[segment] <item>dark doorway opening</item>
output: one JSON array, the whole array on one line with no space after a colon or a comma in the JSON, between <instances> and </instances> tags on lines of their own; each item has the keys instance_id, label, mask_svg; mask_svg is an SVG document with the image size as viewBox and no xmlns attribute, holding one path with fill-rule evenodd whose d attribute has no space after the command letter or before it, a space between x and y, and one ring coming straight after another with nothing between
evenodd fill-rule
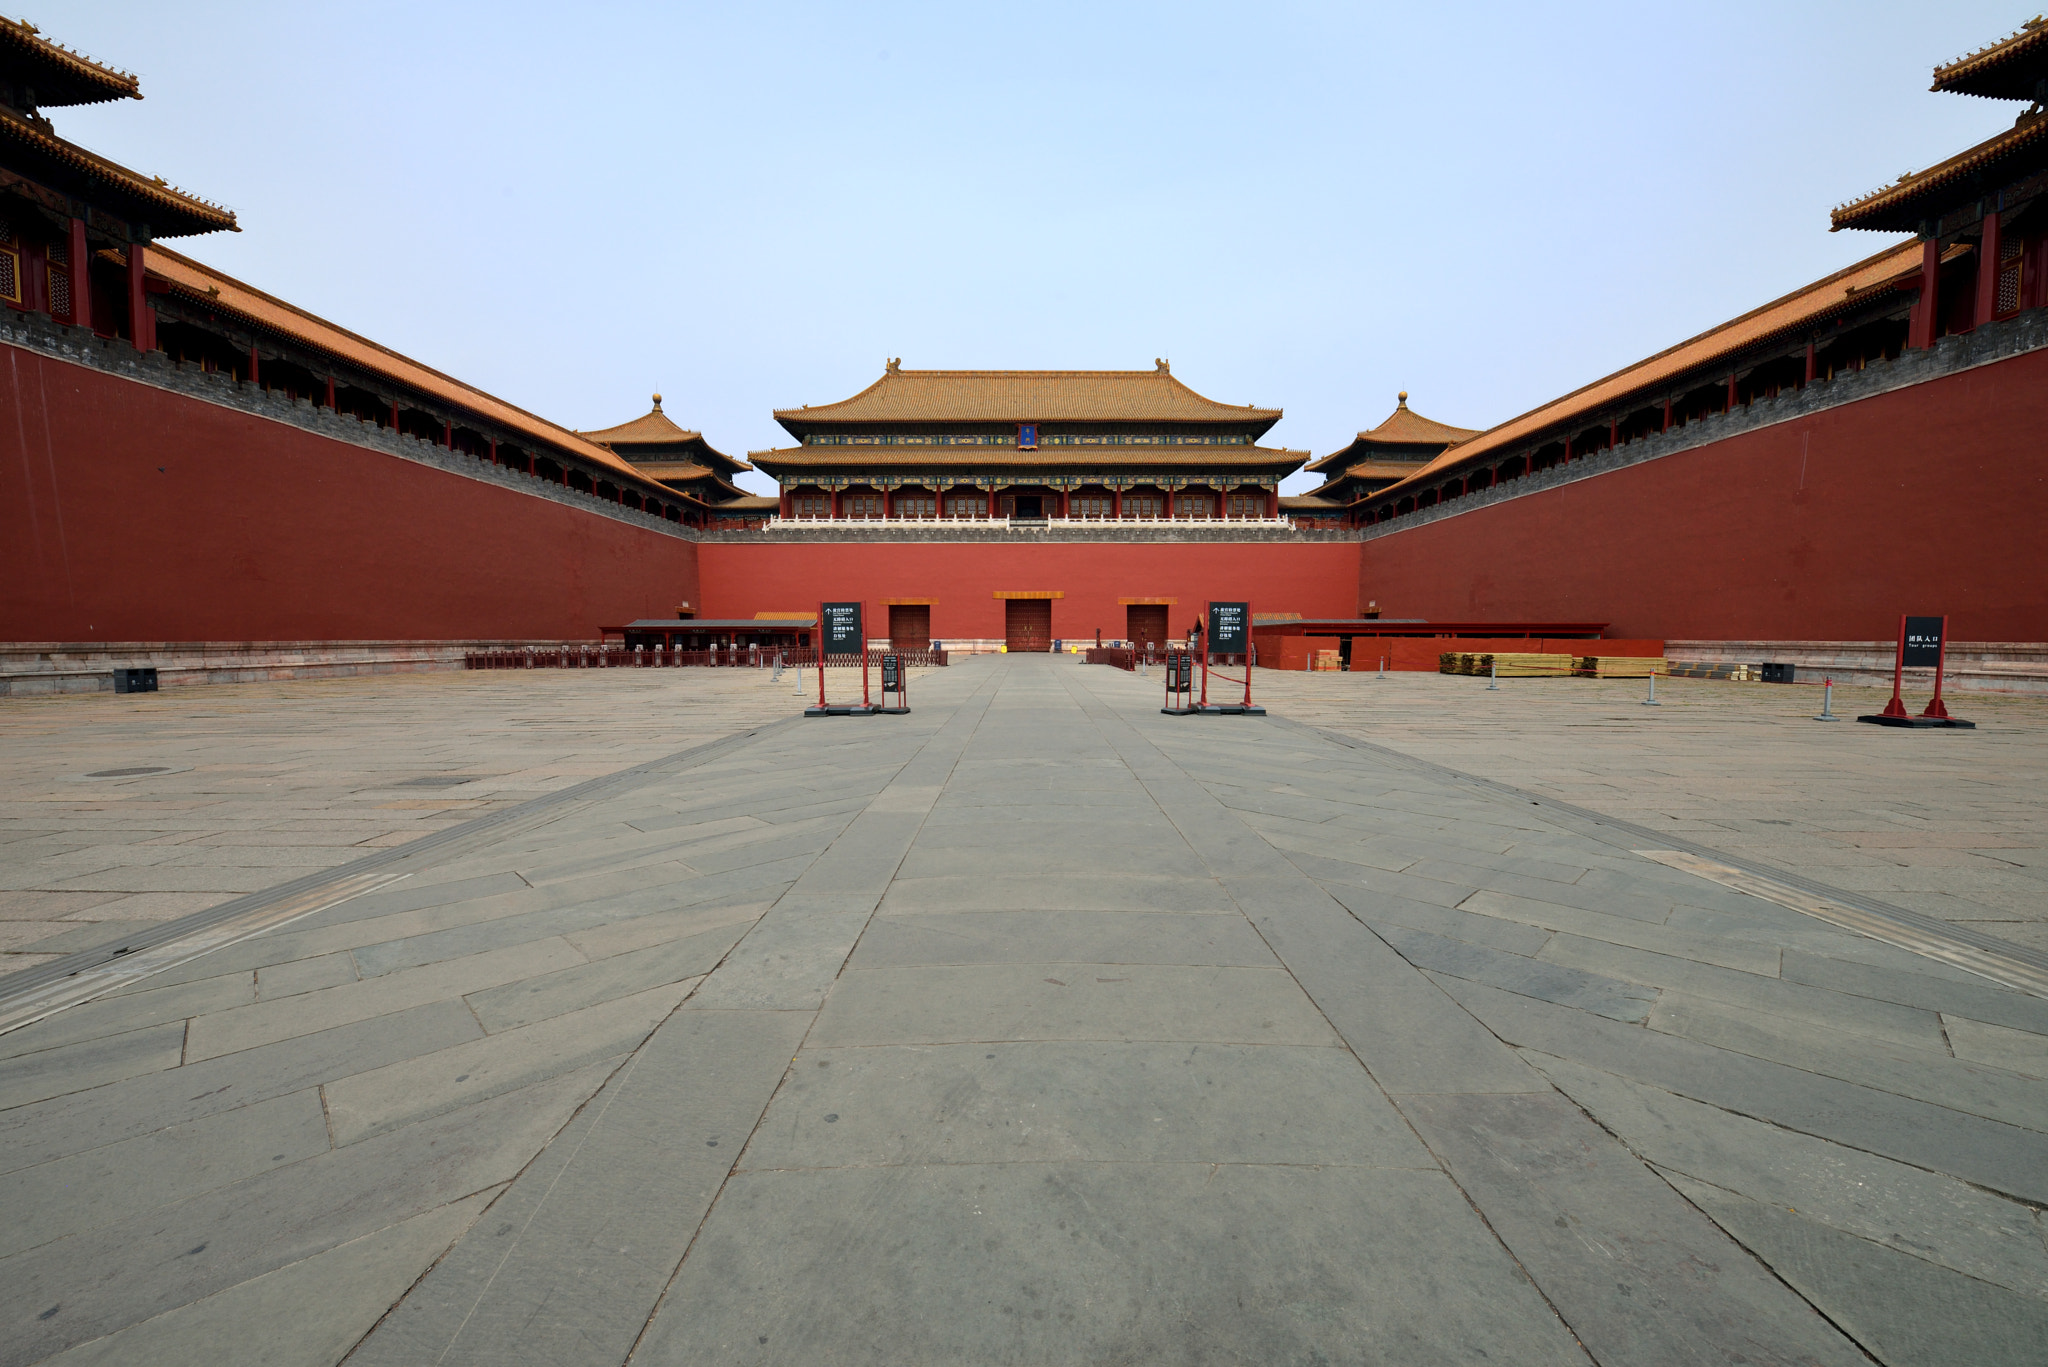
<instances>
[{"instance_id":1,"label":"dark doorway opening","mask_svg":"<svg viewBox=\"0 0 2048 1367\"><path fill-rule=\"evenodd\" d=\"M1168 607L1163 604L1127 604L1126 638L1139 648L1149 646L1156 647L1166 642L1168 631Z\"/></svg>"},{"instance_id":2,"label":"dark doorway opening","mask_svg":"<svg viewBox=\"0 0 2048 1367\"><path fill-rule=\"evenodd\" d=\"M1007 599L1006 604L1006 635L1007 649L1012 652L1041 653L1049 652L1051 647L1051 599Z\"/></svg>"},{"instance_id":3,"label":"dark doorway opening","mask_svg":"<svg viewBox=\"0 0 2048 1367\"><path fill-rule=\"evenodd\" d=\"M1042 496L1034 494L1020 494L1015 497L1015 508L1014 517L1019 519L1034 520L1044 518Z\"/></svg>"},{"instance_id":4,"label":"dark doorway opening","mask_svg":"<svg viewBox=\"0 0 2048 1367\"><path fill-rule=\"evenodd\" d=\"M930 605L909 605L891 604L889 608L889 635L892 651L923 651L929 649L931 640Z\"/></svg>"}]
</instances>

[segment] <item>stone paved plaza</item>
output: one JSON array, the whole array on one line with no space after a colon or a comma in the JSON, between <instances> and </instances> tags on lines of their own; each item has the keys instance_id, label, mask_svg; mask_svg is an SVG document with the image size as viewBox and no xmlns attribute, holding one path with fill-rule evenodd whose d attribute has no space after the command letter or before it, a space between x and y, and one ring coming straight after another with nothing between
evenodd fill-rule
<instances>
[{"instance_id":1,"label":"stone paved plaza","mask_svg":"<svg viewBox=\"0 0 2048 1367\"><path fill-rule=\"evenodd\" d=\"M2048 959L2040 953L2048 706L1968 699L1977 733L1911 734L1807 722L1809 691L1674 682L1652 713L1629 683L1261 675L1271 718L1163 718L1151 679L1050 656L975 657L915 679L909 717L801 720L795 681L708 670L358 680L0 704L0 856L16 971L1 992L0 1074L0 1363L309 1364L1501 1363L2040 1364L2048 1334Z\"/></svg>"}]
</instances>

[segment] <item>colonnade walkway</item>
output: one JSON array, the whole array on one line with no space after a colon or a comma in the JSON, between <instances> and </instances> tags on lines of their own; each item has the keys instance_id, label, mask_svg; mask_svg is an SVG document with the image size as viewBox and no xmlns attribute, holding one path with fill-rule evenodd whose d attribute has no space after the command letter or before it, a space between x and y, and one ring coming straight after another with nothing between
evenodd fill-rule
<instances>
[{"instance_id":1,"label":"colonnade walkway","mask_svg":"<svg viewBox=\"0 0 2048 1367\"><path fill-rule=\"evenodd\" d=\"M1678 1364L2037 1363L2047 1338L2048 1000L1642 855L1643 833L1274 718L1163 718L1150 681L1061 657L974 658L920 681L909 717L782 721L564 791L210 912L180 933L232 942L0 1036L0 1363L533 1364L1391 1363ZM109 952L0 995L0 1015L120 968Z\"/></svg>"}]
</instances>

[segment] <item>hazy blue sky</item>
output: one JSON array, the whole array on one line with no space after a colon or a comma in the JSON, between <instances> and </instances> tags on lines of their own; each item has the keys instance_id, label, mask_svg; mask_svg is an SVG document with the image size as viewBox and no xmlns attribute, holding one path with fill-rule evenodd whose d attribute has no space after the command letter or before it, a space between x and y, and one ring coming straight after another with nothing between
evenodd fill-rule
<instances>
[{"instance_id":1,"label":"hazy blue sky","mask_svg":"<svg viewBox=\"0 0 2048 1367\"><path fill-rule=\"evenodd\" d=\"M1899 240L1826 231L1829 208L2008 126L2017 106L1926 92L1930 67L2012 31L2032 9L1968 0L1909 3L1241 5L1079 3L814 5L71 3L26 11L48 35L141 76L145 102L53 112L60 134L236 209L244 231L170 244L255 285L570 427L599 427L638 415L658 388L671 415L731 454L786 442L769 410L848 397L899 355L910 368L1148 368L1156 356L1213 399L1286 408L1269 441L1324 454L1384 417L1403 387L1423 414L1474 428L1493 424Z\"/></svg>"}]
</instances>

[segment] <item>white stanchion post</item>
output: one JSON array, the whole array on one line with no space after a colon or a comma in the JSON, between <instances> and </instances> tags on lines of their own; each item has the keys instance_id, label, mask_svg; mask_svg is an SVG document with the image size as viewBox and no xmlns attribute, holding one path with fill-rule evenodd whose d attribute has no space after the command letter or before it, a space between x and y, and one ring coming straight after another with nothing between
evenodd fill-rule
<instances>
[{"instance_id":1,"label":"white stanchion post","mask_svg":"<svg viewBox=\"0 0 2048 1367\"><path fill-rule=\"evenodd\" d=\"M1383 681L1385 678L1385 657L1381 656L1379 662L1379 670L1376 679Z\"/></svg>"},{"instance_id":2,"label":"white stanchion post","mask_svg":"<svg viewBox=\"0 0 2048 1367\"><path fill-rule=\"evenodd\" d=\"M1490 662L1489 667L1489 683L1487 687L1487 691L1498 691L1497 676L1497 662Z\"/></svg>"},{"instance_id":3,"label":"white stanchion post","mask_svg":"<svg viewBox=\"0 0 2048 1367\"><path fill-rule=\"evenodd\" d=\"M1642 705L1651 706L1661 706L1655 695L1655 685L1656 673L1653 666L1648 675L1648 696Z\"/></svg>"},{"instance_id":4,"label":"white stanchion post","mask_svg":"<svg viewBox=\"0 0 2048 1367\"><path fill-rule=\"evenodd\" d=\"M1832 713L1831 706L1832 680L1830 676L1824 680L1823 711L1811 719L1818 721L1840 721L1840 717Z\"/></svg>"}]
</instances>

